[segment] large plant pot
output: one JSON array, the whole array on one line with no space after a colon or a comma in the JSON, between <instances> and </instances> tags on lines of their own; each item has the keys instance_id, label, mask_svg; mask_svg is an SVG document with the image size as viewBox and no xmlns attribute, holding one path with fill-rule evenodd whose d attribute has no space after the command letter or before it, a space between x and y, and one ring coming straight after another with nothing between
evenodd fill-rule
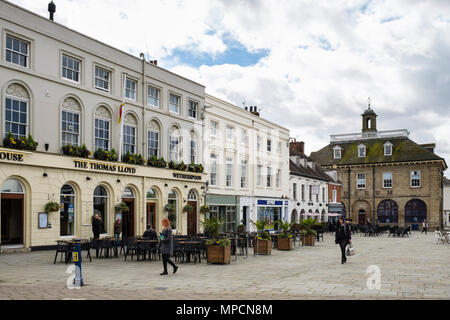
<instances>
[{"instance_id":1,"label":"large plant pot","mask_svg":"<svg viewBox=\"0 0 450 320\"><path fill-rule=\"evenodd\" d=\"M257 254L266 255L271 255L272 243L272 241L270 240L260 240L258 239L255 246L255 251L256 249Z\"/></svg>"},{"instance_id":2,"label":"large plant pot","mask_svg":"<svg viewBox=\"0 0 450 320\"><path fill-rule=\"evenodd\" d=\"M224 246L226 247L215 245L210 245L208 246L207 247L207 261L208 263L221 264L229 264L231 261L231 246Z\"/></svg>"},{"instance_id":3,"label":"large plant pot","mask_svg":"<svg viewBox=\"0 0 450 320\"><path fill-rule=\"evenodd\" d=\"M308 235L304 237L303 241L303 245L310 246L314 246L315 240L315 236L313 235Z\"/></svg>"},{"instance_id":4,"label":"large plant pot","mask_svg":"<svg viewBox=\"0 0 450 320\"><path fill-rule=\"evenodd\" d=\"M292 250L293 248L293 238L278 238L277 247L278 250Z\"/></svg>"}]
</instances>

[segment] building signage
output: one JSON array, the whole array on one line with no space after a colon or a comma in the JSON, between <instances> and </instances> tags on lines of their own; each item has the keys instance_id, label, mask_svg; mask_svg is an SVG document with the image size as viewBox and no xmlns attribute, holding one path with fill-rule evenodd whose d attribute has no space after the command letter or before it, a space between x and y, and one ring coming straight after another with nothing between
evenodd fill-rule
<instances>
[{"instance_id":1,"label":"building signage","mask_svg":"<svg viewBox=\"0 0 450 320\"><path fill-rule=\"evenodd\" d=\"M136 173L136 168L126 166L107 163L97 163L85 161L78 160L74 160L74 162L75 168L84 169L112 172L134 174Z\"/></svg>"},{"instance_id":2,"label":"building signage","mask_svg":"<svg viewBox=\"0 0 450 320\"><path fill-rule=\"evenodd\" d=\"M257 203L259 205L268 205L283 206L283 201L269 200L258 200Z\"/></svg>"},{"instance_id":3,"label":"building signage","mask_svg":"<svg viewBox=\"0 0 450 320\"><path fill-rule=\"evenodd\" d=\"M201 180L201 176L191 175L187 174L183 174L173 173L173 177L176 178L182 179L197 180Z\"/></svg>"},{"instance_id":4,"label":"building signage","mask_svg":"<svg viewBox=\"0 0 450 320\"><path fill-rule=\"evenodd\" d=\"M343 204L329 204L328 212L331 213L337 213L343 215L345 214L345 208Z\"/></svg>"},{"instance_id":5,"label":"building signage","mask_svg":"<svg viewBox=\"0 0 450 320\"><path fill-rule=\"evenodd\" d=\"M4 151L0 151L0 160L5 160L17 162L23 162L24 158L24 154L14 152Z\"/></svg>"}]
</instances>

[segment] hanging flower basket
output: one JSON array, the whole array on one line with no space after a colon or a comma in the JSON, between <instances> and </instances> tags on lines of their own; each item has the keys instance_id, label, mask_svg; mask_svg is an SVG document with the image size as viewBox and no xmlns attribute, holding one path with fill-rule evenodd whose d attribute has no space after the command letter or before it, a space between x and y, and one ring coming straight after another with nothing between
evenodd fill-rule
<instances>
[{"instance_id":1,"label":"hanging flower basket","mask_svg":"<svg viewBox=\"0 0 450 320\"><path fill-rule=\"evenodd\" d=\"M57 202L51 201L52 202L48 202L45 206L45 212L49 213L50 212L54 212L59 210L60 208L59 204Z\"/></svg>"},{"instance_id":2,"label":"hanging flower basket","mask_svg":"<svg viewBox=\"0 0 450 320\"><path fill-rule=\"evenodd\" d=\"M189 213L193 212L194 208L189 204L185 205L183 208L183 212Z\"/></svg>"},{"instance_id":3,"label":"hanging flower basket","mask_svg":"<svg viewBox=\"0 0 450 320\"><path fill-rule=\"evenodd\" d=\"M116 211L120 212L125 213L129 212L129 208L124 202L120 202L122 203L119 203L115 205Z\"/></svg>"},{"instance_id":4,"label":"hanging flower basket","mask_svg":"<svg viewBox=\"0 0 450 320\"><path fill-rule=\"evenodd\" d=\"M205 213L209 213L210 212L210 208L208 206L204 205L205 206L201 206L200 209L200 213L205 214Z\"/></svg>"}]
</instances>

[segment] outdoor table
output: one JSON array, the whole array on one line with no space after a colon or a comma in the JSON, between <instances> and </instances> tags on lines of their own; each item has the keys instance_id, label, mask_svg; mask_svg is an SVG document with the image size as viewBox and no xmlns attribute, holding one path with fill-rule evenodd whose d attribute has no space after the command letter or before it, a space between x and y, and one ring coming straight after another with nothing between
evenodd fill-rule
<instances>
[{"instance_id":1,"label":"outdoor table","mask_svg":"<svg viewBox=\"0 0 450 320\"><path fill-rule=\"evenodd\" d=\"M139 251L143 250L142 249L140 246L140 244L150 243L154 243L158 244L159 242L159 240L153 239L148 239L140 237L138 237L137 236L136 241L138 248ZM151 259L151 252L149 252L149 259ZM144 261L145 259L145 251L144 253ZM138 261L139 259L139 253L138 254Z\"/></svg>"},{"instance_id":2,"label":"outdoor table","mask_svg":"<svg viewBox=\"0 0 450 320\"><path fill-rule=\"evenodd\" d=\"M188 253L186 256L186 262L190 262L190 253L193 251L186 251L186 245L193 245L200 244L203 242L201 241L192 241L181 240L177 241L178 244L184 246L184 250L183 251L185 254ZM195 253L195 250L194 251Z\"/></svg>"}]
</instances>

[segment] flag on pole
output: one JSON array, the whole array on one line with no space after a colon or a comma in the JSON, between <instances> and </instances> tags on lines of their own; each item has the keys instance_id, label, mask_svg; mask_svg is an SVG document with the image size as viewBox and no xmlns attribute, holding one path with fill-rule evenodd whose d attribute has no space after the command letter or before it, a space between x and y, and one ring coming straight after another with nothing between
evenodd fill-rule
<instances>
[{"instance_id":1,"label":"flag on pole","mask_svg":"<svg viewBox=\"0 0 450 320\"><path fill-rule=\"evenodd\" d=\"M124 102L122 103L121 104L119 108L119 116L118 123L121 124L123 111L123 108L125 104Z\"/></svg>"}]
</instances>

